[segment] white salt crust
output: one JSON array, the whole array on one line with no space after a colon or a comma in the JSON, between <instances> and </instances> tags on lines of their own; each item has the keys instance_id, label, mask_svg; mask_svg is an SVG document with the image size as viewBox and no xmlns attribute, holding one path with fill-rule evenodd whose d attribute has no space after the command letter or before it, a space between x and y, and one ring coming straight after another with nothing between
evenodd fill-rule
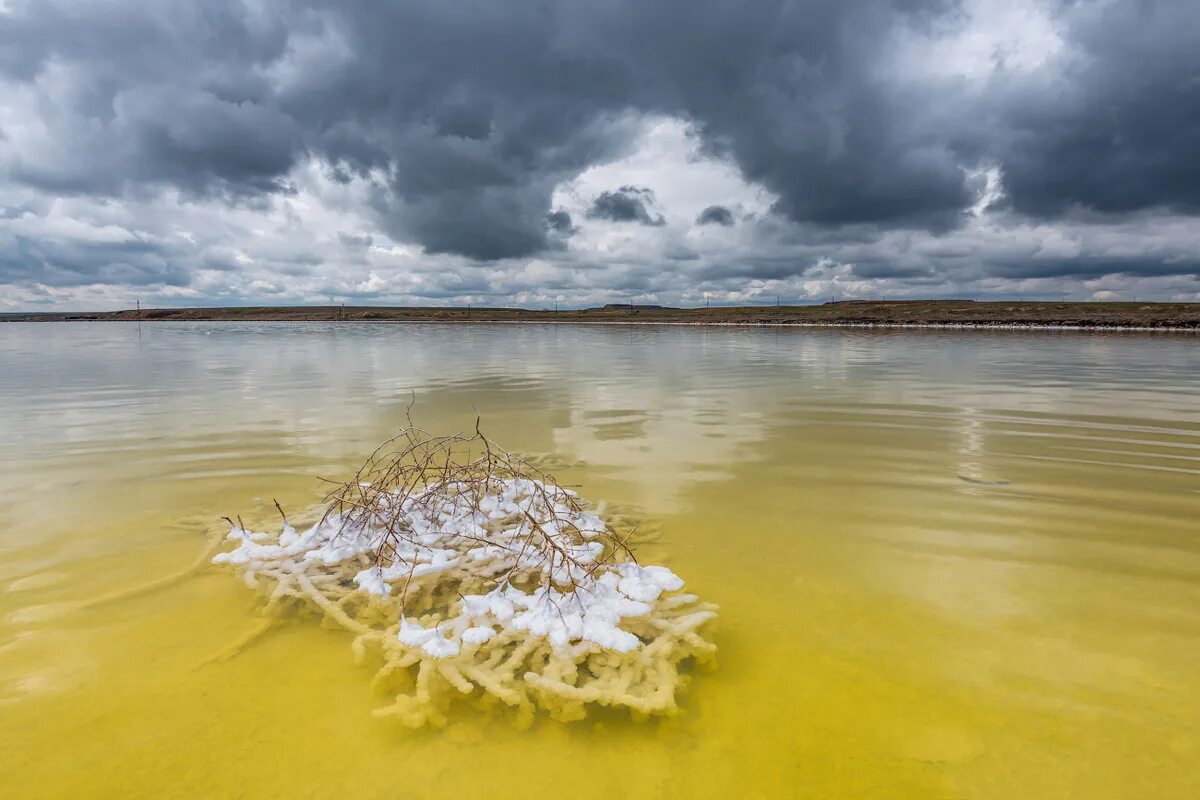
<instances>
[{"instance_id":1,"label":"white salt crust","mask_svg":"<svg viewBox=\"0 0 1200 800\"><path fill-rule=\"evenodd\" d=\"M493 481L494 488L475 505L459 501L454 484L427 487L419 496L390 496L408 534L388 564L374 563L384 541L384 532L350 524L332 513L301 534L286 523L278 537L233 527L228 536L237 546L214 557L213 563L240 567L251 584L257 571L286 563L289 570L367 564L353 575L354 584L364 593L379 597L395 596L410 582L460 570L496 578L495 588L483 594L467 594L447 613L422 621L400 618L396 640L435 659L451 658L505 633L520 632L526 637L546 640L555 651L602 650L625 654L643 646L638 636L622 627L623 620L650 616L661 595L680 591L685 582L666 567L603 561L605 525L595 513L576 510L565 502L575 496L569 489L524 478ZM526 546L534 535L554 537L571 559L546 557L545 550ZM712 610L699 610L684 620L690 631L716 615ZM673 606L695 601L692 595L678 595ZM431 505L425 501L438 493L446 500ZM539 520L541 531L536 533L532 520ZM521 589L516 583L537 588Z\"/></svg>"}]
</instances>

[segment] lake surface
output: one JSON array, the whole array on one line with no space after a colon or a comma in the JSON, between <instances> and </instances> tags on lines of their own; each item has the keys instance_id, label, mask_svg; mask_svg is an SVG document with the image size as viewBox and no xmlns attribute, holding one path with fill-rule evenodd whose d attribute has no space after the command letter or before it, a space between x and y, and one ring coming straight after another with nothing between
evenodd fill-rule
<instances>
[{"instance_id":1,"label":"lake surface","mask_svg":"<svg viewBox=\"0 0 1200 800\"><path fill-rule=\"evenodd\" d=\"M0 793L7 797L701 798L1192 798L1200 796L1200 336L1172 335L500 325L166 324L0 324ZM233 513L260 528L277 526L273 497L289 509L312 507L323 494L317 475L343 479L377 442L396 431L412 398L416 422L437 432L471 429L478 408L486 433L514 451L553 455L558 478L591 499L634 511L658 537L640 552L644 561L669 564L697 594L720 605L717 668L695 673L676 718L638 723L613 713L568 725L541 718L529 731L463 706L444 730L408 731L372 717L371 670L354 665L347 633L302 621L280 627L230 660L205 663L257 624L257 598L231 574L215 567L154 590L95 603L187 568Z\"/></svg>"}]
</instances>

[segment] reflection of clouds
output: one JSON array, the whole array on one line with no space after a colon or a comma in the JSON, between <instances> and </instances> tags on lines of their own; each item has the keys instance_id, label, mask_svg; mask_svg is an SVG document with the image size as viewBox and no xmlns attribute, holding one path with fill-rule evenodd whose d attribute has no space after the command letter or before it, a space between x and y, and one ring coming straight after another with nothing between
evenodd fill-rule
<instances>
[{"instance_id":1,"label":"reflection of clouds","mask_svg":"<svg viewBox=\"0 0 1200 800\"><path fill-rule=\"evenodd\" d=\"M669 327L665 326L274 324L87 324L5 325L0 346L0 466L7 500L37 485L30 461L81 458L80 475L94 481L96 463L129 476L221 465L221 460L256 456L264 468L296 467L296 455L333 462L355 459L373 441L401 426L411 391L416 397L416 420L432 429L461 428L479 408L490 434L515 449L542 451L552 447L641 485L665 511L691 483L717 479L780 426L811 424L844 431L852 425L957 431L957 467L984 470L990 467L989 437L1045 433L1084 436L1097 448L1128 433L1122 423L1106 431L1093 417L1132 413L1154 420L1199 421L1190 399L1198 389L1194 342L1187 338L1105 335Z\"/></svg>"},{"instance_id":2,"label":"reflection of clouds","mask_svg":"<svg viewBox=\"0 0 1200 800\"><path fill-rule=\"evenodd\" d=\"M889 548L883 552L887 565L876 565L869 575L871 581L880 583L916 602L948 617L980 624L1000 622L1034 610L1021 579L1025 569L1021 564L991 558L903 551Z\"/></svg>"},{"instance_id":3,"label":"reflection of clouds","mask_svg":"<svg viewBox=\"0 0 1200 800\"><path fill-rule=\"evenodd\" d=\"M959 451L963 456L970 458L979 458L985 451L985 433L983 422L979 418L977 409L965 406L961 411L960 431L962 442ZM964 464L964 466L971 466L978 467L978 464Z\"/></svg>"},{"instance_id":4,"label":"reflection of clouds","mask_svg":"<svg viewBox=\"0 0 1200 800\"><path fill-rule=\"evenodd\" d=\"M964 406L959 412L957 431L960 443L957 452L961 457L958 468L958 477L971 483L984 484L996 482L997 478L990 473L985 464L987 454L987 431L984 420L980 416L979 410L970 406Z\"/></svg>"},{"instance_id":5,"label":"reflection of clouds","mask_svg":"<svg viewBox=\"0 0 1200 800\"><path fill-rule=\"evenodd\" d=\"M277 432L294 445L316 446L340 439L348 429L391 424L415 390L419 415L480 411L502 417L516 405L571 413L569 426L595 430L584 438L626 443L632 435L709 440L686 444L703 464L723 425L748 426L743 412L762 413L768 425L782 409L821 404L893 414L943 414L962 421L965 456L979 457L983 427L999 420L996 412L1080 416L1139 408L1148 416L1196 421L1197 415L1185 401L1200 385L1194 373L1194 342L1180 338L1053 334L833 331L771 329L501 325L146 324L142 326L73 324L5 325L0 350L0 448L34 444L40 449L107 439L134 443L154 437ZM595 415L612 410L621 414L606 421ZM568 424L562 418L549 427L561 432Z\"/></svg>"},{"instance_id":6,"label":"reflection of clouds","mask_svg":"<svg viewBox=\"0 0 1200 800\"><path fill-rule=\"evenodd\" d=\"M696 405L677 405L677 398L667 391L637 391L605 396L574 396L568 425L554 429L555 448L598 468L617 468L632 478L630 500L649 513L660 514L680 511L679 497L694 484L705 481L730 479L729 466L746 458L745 446L761 440L766 434L760 417L721 407L729 398L713 404L706 413L697 413Z\"/></svg>"}]
</instances>

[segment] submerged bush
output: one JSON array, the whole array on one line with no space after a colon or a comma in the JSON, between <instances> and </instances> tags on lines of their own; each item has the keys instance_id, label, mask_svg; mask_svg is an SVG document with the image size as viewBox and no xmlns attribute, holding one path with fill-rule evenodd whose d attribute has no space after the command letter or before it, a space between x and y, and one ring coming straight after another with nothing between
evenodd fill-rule
<instances>
[{"instance_id":1,"label":"submerged bush","mask_svg":"<svg viewBox=\"0 0 1200 800\"><path fill-rule=\"evenodd\" d=\"M394 702L376 712L413 726L445 724L448 705L455 696L469 696L512 707L527 722L539 708L562 720L582 719L590 705L620 707L641 715L674 713L682 662L711 656L716 648L701 635L704 625L715 616L715 607L680 591L684 582L666 567L638 565L630 546L632 530L620 535L570 489L481 435L434 436L411 426L377 448L350 480L334 487L319 522L300 534L285 519L279 536L249 531L231 521L234 549L214 556L213 563L233 565L249 585L264 591L268 611L277 613L296 606L314 609L355 635L353 650L358 658L381 657L375 684L395 692Z\"/></svg>"}]
</instances>

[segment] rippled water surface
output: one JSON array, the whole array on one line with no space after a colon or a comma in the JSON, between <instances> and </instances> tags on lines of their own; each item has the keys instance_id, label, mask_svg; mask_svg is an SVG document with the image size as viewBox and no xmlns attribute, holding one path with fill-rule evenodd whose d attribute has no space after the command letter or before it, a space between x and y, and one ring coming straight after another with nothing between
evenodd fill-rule
<instances>
[{"instance_id":1,"label":"rippled water surface","mask_svg":"<svg viewBox=\"0 0 1200 800\"><path fill-rule=\"evenodd\" d=\"M6 797L705 798L1194 798L1200 795L1200 338L1187 335L817 331L631 327L74 323L0 326L0 793ZM373 718L369 670L354 665L344 633L303 622L286 625L229 661L204 663L256 624L254 595L218 568L114 602L95 601L188 568L227 513L273 525L272 498L299 510L320 498L318 475L341 477L379 440L397 429L412 397L418 422L437 430L470 428L477 407L489 434L513 450L554 455L560 477L594 499L634 509L659 536L642 555L677 570L692 590L720 604L718 668L694 675L677 718L640 724L611 713L568 726L543 719L528 731L465 707L443 731L410 733Z\"/></svg>"}]
</instances>

